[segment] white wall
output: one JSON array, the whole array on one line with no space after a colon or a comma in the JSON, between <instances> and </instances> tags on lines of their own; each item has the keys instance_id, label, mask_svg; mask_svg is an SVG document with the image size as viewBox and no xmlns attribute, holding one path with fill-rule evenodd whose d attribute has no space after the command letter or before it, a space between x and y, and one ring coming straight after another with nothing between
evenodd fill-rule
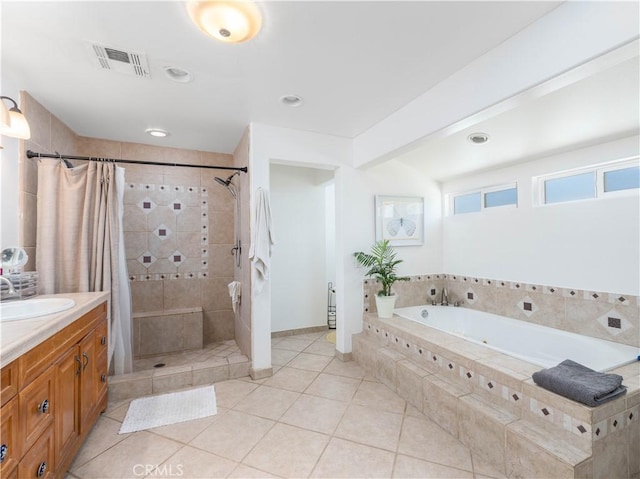
<instances>
[{"instance_id":1,"label":"white wall","mask_svg":"<svg viewBox=\"0 0 640 479\"><path fill-rule=\"evenodd\" d=\"M354 264L352 253L356 251L368 251L375 240L375 215L374 204L376 195L420 196L425 198L425 240L422 246L401 246L395 247L400 259L405 261L399 265L399 274L404 275L422 274L426 271L439 271L442 267L441 258L442 250L441 221L442 217L441 188L439 183L428 178L414 168L396 160L391 160L383 164L364 170L355 170L354 174L343 186L344 201L343 210L353 212L349 219L345 218L342 225L349 233L347 237L353 246L349 263ZM354 206L349 205L357 198L359 198Z\"/></svg>"},{"instance_id":2,"label":"white wall","mask_svg":"<svg viewBox=\"0 0 640 479\"><path fill-rule=\"evenodd\" d=\"M518 208L488 210L484 212L445 217L443 224L443 266L446 273L510 280L561 287L638 295L640 291L640 204L637 190L630 195L541 206L533 206L532 176L541 175L638 155L640 137L632 137L481 174L476 174L443 184L443 194L462 192L485 186L518 181Z\"/></svg>"},{"instance_id":3,"label":"white wall","mask_svg":"<svg viewBox=\"0 0 640 479\"><path fill-rule=\"evenodd\" d=\"M326 260L326 282L335 284L336 278L336 259L335 252L336 236L335 197L335 183L332 176L332 180L324 184L325 194L325 242L326 252L325 256Z\"/></svg>"},{"instance_id":4,"label":"white wall","mask_svg":"<svg viewBox=\"0 0 640 479\"><path fill-rule=\"evenodd\" d=\"M421 246L397 247L398 257L404 261L399 266L399 274L404 275L413 275L442 270L441 197L440 184L425 177L415 169L397 161L393 160L381 165L364 170L347 167L339 168L336 173L336 200L338 205L337 212L337 273L339 289L337 299L338 326L337 349L344 352L351 351L351 335L362 330L363 298L362 283L364 270L356 265L352 254L357 251L368 251L375 240L375 222L374 201L375 195L395 195L422 196L425 200L425 243Z\"/></svg>"},{"instance_id":5,"label":"white wall","mask_svg":"<svg viewBox=\"0 0 640 479\"><path fill-rule=\"evenodd\" d=\"M252 122L250 131L251 136L250 165L249 163L251 200L250 202L252 235L255 224L255 192L257 188L270 189L270 163L275 162L287 165L294 165L334 170L351 161L351 141L344 138L266 125ZM255 371L271 367L271 285L269 281L260 293L252 292L252 366ZM255 272L252 267L252 284L255 283ZM336 204L336 212L340 206Z\"/></svg>"},{"instance_id":6,"label":"white wall","mask_svg":"<svg viewBox=\"0 0 640 479\"><path fill-rule=\"evenodd\" d=\"M333 177L332 171L272 164L270 170L271 209L276 239L271 260L271 332L326 325L327 320L326 222L325 203L325 183Z\"/></svg>"}]
</instances>

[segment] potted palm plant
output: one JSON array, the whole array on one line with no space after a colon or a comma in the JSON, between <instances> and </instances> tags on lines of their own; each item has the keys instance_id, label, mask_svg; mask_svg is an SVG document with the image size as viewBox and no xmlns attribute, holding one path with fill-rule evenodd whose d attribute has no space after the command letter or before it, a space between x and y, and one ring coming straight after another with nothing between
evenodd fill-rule
<instances>
[{"instance_id":1,"label":"potted palm plant","mask_svg":"<svg viewBox=\"0 0 640 479\"><path fill-rule=\"evenodd\" d=\"M396 281L408 281L409 277L401 277L396 275L396 267L404 260L396 259L396 253L393 248L389 245L389 240L382 240L375 243L371 249L371 253L357 252L353 254L357 262L368 270L365 274L378 280L381 284L382 288L375 297L378 316L382 318L388 318L392 317L396 298L391 288Z\"/></svg>"}]
</instances>

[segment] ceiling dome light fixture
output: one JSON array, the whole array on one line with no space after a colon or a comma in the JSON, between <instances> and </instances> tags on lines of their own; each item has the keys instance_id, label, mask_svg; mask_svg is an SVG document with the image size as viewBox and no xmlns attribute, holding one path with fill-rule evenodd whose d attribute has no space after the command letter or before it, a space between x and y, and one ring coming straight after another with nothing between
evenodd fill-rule
<instances>
[{"instance_id":1,"label":"ceiling dome light fixture","mask_svg":"<svg viewBox=\"0 0 640 479\"><path fill-rule=\"evenodd\" d=\"M467 138L468 141L474 144L482 144L486 143L489 139L489 135L485 133L483 133L477 132L479 133L474 133L470 134Z\"/></svg>"},{"instance_id":2,"label":"ceiling dome light fixture","mask_svg":"<svg viewBox=\"0 0 640 479\"><path fill-rule=\"evenodd\" d=\"M170 133L166 130L158 128L149 128L145 130L145 132L154 137L161 138L167 137Z\"/></svg>"},{"instance_id":3,"label":"ceiling dome light fixture","mask_svg":"<svg viewBox=\"0 0 640 479\"><path fill-rule=\"evenodd\" d=\"M252 39L260 30L262 23L261 15L257 6L251 0L222 0L218 1L187 2L187 10L193 22L205 33L220 41L228 43L240 43Z\"/></svg>"},{"instance_id":4,"label":"ceiling dome light fixture","mask_svg":"<svg viewBox=\"0 0 640 479\"><path fill-rule=\"evenodd\" d=\"M177 82L184 83L189 82L193 80L193 75L188 71L182 68L174 66L167 66L163 68L166 76L170 79Z\"/></svg>"},{"instance_id":5,"label":"ceiling dome light fixture","mask_svg":"<svg viewBox=\"0 0 640 479\"><path fill-rule=\"evenodd\" d=\"M27 120L18 107L17 103L12 98L5 96L0 96L0 135L21 139L30 139L30 128ZM14 104L9 110L4 103L5 99Z\"/></svg>"},{"instance_id":6,"label":"ceiling dome light fixture","mask_svg":"<svg viewBox=\"0 0 640 479\"><path fill-rule=\"evenodd\" d=\"M301 97L297 95L290 94L292 95L285 95L280 98L280 101L285 105L291 107L298 107L302 105L303 101L302 97Z\"/></svg>"}]
</instances>

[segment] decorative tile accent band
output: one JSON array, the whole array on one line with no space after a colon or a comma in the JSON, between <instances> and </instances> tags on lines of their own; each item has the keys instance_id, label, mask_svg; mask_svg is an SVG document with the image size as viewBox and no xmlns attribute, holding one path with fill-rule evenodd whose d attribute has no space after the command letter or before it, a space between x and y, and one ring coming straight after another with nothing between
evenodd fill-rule
<instances>
[{"instance_id":1,"label":"decorative tile accent band","mask_svg":"<svg viewBox=\"0 0 640 479\"><path fill-rule=\"evenodd\" d=\"M136 275L129 275L129 281L136 281L140 282L145 281L152 281L173 280L196 279L202 279L208 277L208 273L204 272L197 273L193 272L186 272L188 273L164 274Z\"/></svg>"}]
</instances>

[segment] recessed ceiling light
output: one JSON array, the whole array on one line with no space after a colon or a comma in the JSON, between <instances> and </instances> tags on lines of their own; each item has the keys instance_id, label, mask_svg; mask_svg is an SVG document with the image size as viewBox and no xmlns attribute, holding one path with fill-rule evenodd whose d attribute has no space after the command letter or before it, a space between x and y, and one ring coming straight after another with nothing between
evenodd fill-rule
<instances>
[{"instance_id":1,"label":"recessed ceiling light","mask_svg":"<svg viewBox=\"0 0 640 479\"><path fill-rule=\"evenodd\" d=\"M479 133L474 133L469 135L467 138L468 141L474 144L482 144L486 143L489 139L489 135L485 133Z\"/></svg>"},{"instance_id":2,"label":"recessed ceiling light","mask_svg":"<svg viewBox=\"0 0 640 479\"><path fill-rule=\"evenodd\" d=\"M298 107L303 104L303 100L300 96L296 95L285 95L280 98L280 101L285 105L291 107Z\"/></svg>"},{"instance_id":3,"label":"recessed ceiling light","mask_svg":"<svg viewBox=\"0 0 640 479\"><path fill-rule=\"evenodd\" d=\"M163 137L167 137L170 133L166 130L158 128L149 128L145 130L145 132L154 137L163 138Z\"/></svg>"},{"instance_id":4,"label":"recessed ceiling light","mask_svg":"<svg viewBox=\"0 0 640 479\"><path fill-rule=\"evenodd\" d=\"M186 70L179 67L171 66L165 66L164 69L165 75L170 79L174 81L184 83L189 82L193 80L193 75Z\"/></svg>"}]
</instances>

